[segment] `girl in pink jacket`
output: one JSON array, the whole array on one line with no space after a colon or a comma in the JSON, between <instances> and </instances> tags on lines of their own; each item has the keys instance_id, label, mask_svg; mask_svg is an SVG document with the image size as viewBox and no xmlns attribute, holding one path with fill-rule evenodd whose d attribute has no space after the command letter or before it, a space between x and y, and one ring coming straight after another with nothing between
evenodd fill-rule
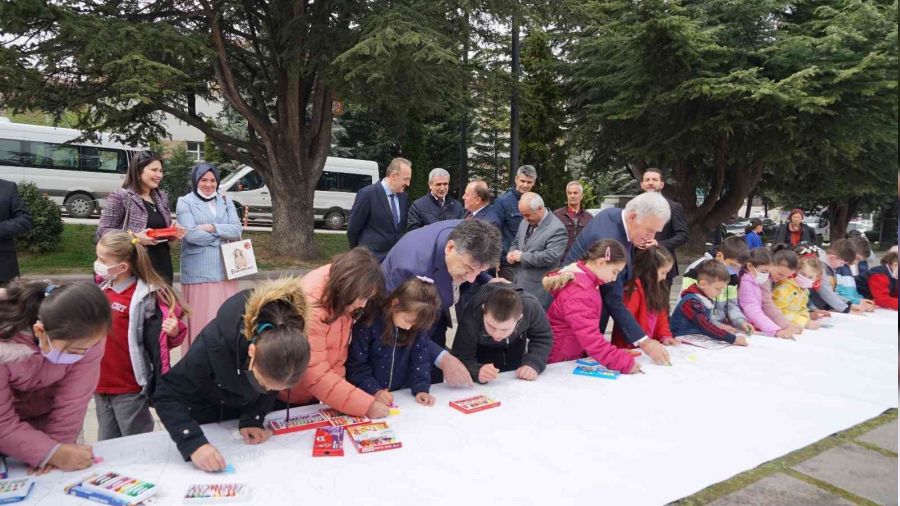
<instances>
[{"instance_id":1,"label":"girl in pink jacket","mask_svg":"<svg viewBox=\"0 0 900 506\"><path fill-rule=\"evenodd\" d=\"M600 285L614 281L627 262L625 248L617 241L605 238L594 244L580 260L546 276L543 281L544 288L553 295L554 299L547 312L553 335L553 343L549 357L549 363L578 359L587 355L610 369L626 373L636 373L641 369L628 351L617 348L607 341L599 328L601 317L602 301L599 290Z\"/></svg>"},{"instance_id":2,"label":"girl in pink jacket","mask_svg":"<svg viewBox=\"0 0 900 506\"><path fill-rule=\"evenodd\" d=\"M98 380L104 339L111 323L109 304L100 289L90 284L53 285L46 282L13 283L0 300L0 453L24 462L29 468L29 474L42 474L54 469L73 472L93 465L92 447L74 444L83 424L87 406Z\"/></svg>"},{"instance_id":3,"label":"girl in pink jacket","mask_svg":"<svg viewBox=\"0 0 900 506\"><path fill-rule=\"evenodd\" d=\"M749 321L757 330L765 335L788 339L792 338L796 330L775 305L770 287L770 271L772 267L772 255L766 247L750 250L749 260L745 267L741 270L738 291L738 299L741 310Z\"/></svg>"}]
</instances>

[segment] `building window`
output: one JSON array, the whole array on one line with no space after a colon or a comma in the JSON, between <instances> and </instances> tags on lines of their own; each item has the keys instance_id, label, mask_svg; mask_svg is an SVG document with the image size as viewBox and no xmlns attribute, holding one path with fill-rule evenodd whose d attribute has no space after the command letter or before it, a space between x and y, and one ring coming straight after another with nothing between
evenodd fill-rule
<instances>
[{"instance_id":1,"label":"building window","mask_svg":"<svg viewBox=\"0 0 900 506\"><path fill-rule=\"evenodd\" d=\"M198 142L186 141L187 148L187 152L195 157L196 161L205 161L204 142Z\"/></svg>"}]
</instances>

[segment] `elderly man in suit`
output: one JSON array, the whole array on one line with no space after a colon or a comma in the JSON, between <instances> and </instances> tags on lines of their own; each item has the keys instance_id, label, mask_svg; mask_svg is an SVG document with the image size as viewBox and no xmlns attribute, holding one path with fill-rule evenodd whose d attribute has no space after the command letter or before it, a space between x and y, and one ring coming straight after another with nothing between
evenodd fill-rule
<instances>
[{"instance_id":1,"label":"elderly man in suit","mask_svg":"<svg viewBox=\"0 0 900 506\"><path fill-rule=\"evenodd\" d=\"M0 287L19 276L19 270L15 245L15 237L29 232L33 226L32 219L17 190L16 183L0 179Z\"/></svg>"},{"instance_id":2,"label":"elderly man in suit","mask_svg":"<svg viewBox=\"0 0 900 506\"><path fill-rule=\"evenodd\" d=\"M478 219L489 222L499 229L501 225L499 217L491 204L491 192L486 182L482 180L474 180L469 182L462 197L464 207L467 211L464 217L466 220L473 219Z\"/></svg>"},{"instance_id":3,"label":"elderly man in suit","mask_svg":"<svg viewBox=\"0 0 900 506\"><path fill-rule=\"evenodd\" d=\"M520 199L518 207L523 219L511 244L506 259L509 265L515 268L515 286L535 296L546 310L553 298L542 286L542 279L547 272L558 267L568 244L568 235L565 225L552 213L546 209L542 198L537 193L525 192Z\"/></svg>"},{"instance_id":4,"label":"elderly man in suit","mask_svg":"<svg viewBox=\"0 0 900 506\"><path fill-rule=\"evenodd\" d=\"M658 341L649 338L644 330L625 306L623 300L624 284L631 276L631 264L635 247L652 239L662 230L671 217L670 205L659 192L646 192L629 201L624 209L612 208L601 211L577 237L565 261L566 264L580 260L588 249L600 239L613 239L619 241L626 249L626 266L619 274L615 282L602 285L600 289L603 301L603 308L600 328L605 330L610 315L623 329L626 339L632 344L642 349L656 364L669 364L669 356L663 345Z\"/></svg>"},{"instance_id":5,"label":"elderly man in suit","mask_svg":"<svg viewBox=\"0 0 900 506\"><path fill-rule=\"evenodd\" d=\"M410 206L409 197L404 191L410 184L412 167L409 160L399 157L392 160L386 170L384 179L360 190L357 194L350 212L347 235L350 248L361 246L369 248L380 262L403 235L407 227L407 214Z\"/></svg>"}]
</instances>

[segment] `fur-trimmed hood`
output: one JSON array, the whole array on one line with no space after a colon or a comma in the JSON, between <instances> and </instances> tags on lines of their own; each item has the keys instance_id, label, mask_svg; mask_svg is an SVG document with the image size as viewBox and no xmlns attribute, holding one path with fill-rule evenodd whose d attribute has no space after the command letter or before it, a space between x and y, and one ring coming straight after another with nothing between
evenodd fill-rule
<instances>
[{"instance_id":1,"label":"fur-trimmed hood","mask_svg":"<svg viewBox=\"0 0 900 506\"><path fill-rule=\"evenodd\" d=\"M258 324L259 313L264 306L272 301L283 300L288 301L296 311L297 315L304 320L304 334L307 323L307 314L309 314L306 298L303 294L298 277L283 277L276 280L271 280L263 282L250 292L245 304L243 336L249 341L255 334L255 330Z\"/></svg>"}]
</instances>

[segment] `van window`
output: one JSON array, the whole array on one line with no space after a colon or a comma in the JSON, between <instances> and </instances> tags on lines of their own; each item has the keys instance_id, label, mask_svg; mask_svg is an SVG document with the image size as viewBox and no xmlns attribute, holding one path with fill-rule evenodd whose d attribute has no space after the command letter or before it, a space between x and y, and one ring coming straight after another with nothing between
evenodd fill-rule
<instances>
[{"instance_id":1,"label":"van window","mask_svg":"<svg viewBox=\"0 0 900 506\"><path fill-rule=\"evenodd\" d=\"M32 141L28 143L29 145L29 166L62 169L79 169L79 155L77 146L40 142Z\"/></svg>"},{"instance_id":2,"label":"van window","mask_svg":"<svg viewBox=\"0 0 900 506\"><path fill-rule=\"evenodd\" d=\"M23 155L21 145L21 141L8 139L0 139L0 165L10 165L19 166L23 164Z\"/></svg>"},{"instance_id":3,"label":"van window","mask_svg":"<svg viewBox=\"0 0 900 506\"><path fill-rule=\"evenodd\" d=\"M230 191L247 191L259 189L264 185L262 178L256 171L250 171L245 175L232 187Z\"/></svg>"},{"instance_id":4,"label":"van window","mask_svg":"<svg viewBox=\"0 0 900 506\"><path fill-rule=\"evenodd\" d=\"M344 192L355 193L366 186L372 184L372 179L370 175L354 174L326 171L324 171L318 182L316 190L321 191Z\"/></svg>"},{"instance_id":5,"label":"van window","mask_svg":"<svg viewBox=\"0 0 900 506\"><path fill-rule=\"evenodd\" d=\"M127 172L128 161L124 150L101 148L89 146L81 146L81 170L96 171L114 173L123 173Z\"/></svg>"}]
</instances>

